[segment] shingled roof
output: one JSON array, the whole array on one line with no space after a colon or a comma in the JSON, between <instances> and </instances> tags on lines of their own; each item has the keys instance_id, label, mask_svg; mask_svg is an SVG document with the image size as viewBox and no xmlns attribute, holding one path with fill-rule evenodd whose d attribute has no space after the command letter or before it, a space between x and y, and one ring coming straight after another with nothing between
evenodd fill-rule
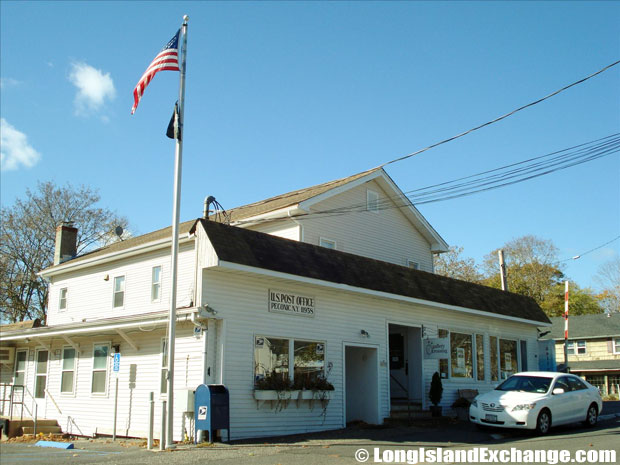
<instances>
[{"instance_id":1,"label":"shingled roof","mask_svg":"<svg viewBox=\"0 0 620 465\"><path fill-rule=\"evenodd\" d=\"M542 323L549 323L549 319L535 301L528 297L389 263L310 244L290 240L266 234L200 219L199 223L204 229L220 260L262 269L362 288L476 310L498 315L524 319Z\"/></svg>"},{"instance_id":2,"label":"shingled roof","mask_svg":"<svg viewBox=\"0 0 620 465\"><path fill-rule=\"evenodd\" d=\"M569 312L569 339L577 339L616 337L620 337L620 313L609 314L604 313L599 314L577 315L571 316ZM551 329L551 333L544 338L548 339L564 339L564 326L565 322L564 317L554 317L550 319L553 325Z\"/></svg>"},{"instance_id":3,"label":"shingled roof","mask_svg":"<svg viewBox=\"0 0 620 465\"><path fill-rule=\"evenodd\" d=\"M230 217L231 222L234 222L291 206L295 205L303 201L310 199L330 190L341 186L380 170L382 168L374 168L369 170L350 176L290 192L266 199L261 201L227 210Z\"/></svg>"}]
</instances>

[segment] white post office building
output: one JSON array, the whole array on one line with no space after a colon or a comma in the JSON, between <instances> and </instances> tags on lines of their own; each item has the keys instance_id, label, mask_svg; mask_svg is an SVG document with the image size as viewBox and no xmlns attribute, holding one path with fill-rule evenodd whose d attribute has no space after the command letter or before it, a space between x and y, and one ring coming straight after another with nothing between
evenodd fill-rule
<instances>
[{"instance_id":1,"label":"white post office building","mask_svg":"<svg viewBox=\"0 0 620 465\"><path fill-rule=\"evenodd\" d=\"M174 380L174 440L194 437L191 393L199 384L223 384L229 389L231 439L309 432L342 428L354 420L380 425L389 415L398 398L428 410L428 395L432 374L440 372L445 390L441 404L448 412L460 389L488 390L510 374L538 367L537 328L550 323L534 300L518 295L433 274L433 255L447 250L447 244L381 168L358 174L230 210L230 225L203 218L181 223ZM2 364L0 383L24 386L24 405L13 405L13 413L36 402L39 418L55 419L64 432L88 436L113 432L114 386L119 379L117 435L146 438L148 432L149 394L155 394L155 434L158 438L160 404L165 398L167 369L166 346L171 266L171 227L136 237L75 257L75 228L64 224L58 228L55 265L40 272L50 283L48 324L38 327L5 327L0 343L9 355ZM325 378L334 387L318 400L305 394L302 382L312 378ZM257 388L261 381L277 376L293 385L292 392L277 391L275 398ZM115 368L114 353L122 354ZM5 416L9 405L2 403Z\"/></svg>"}]
</instances>

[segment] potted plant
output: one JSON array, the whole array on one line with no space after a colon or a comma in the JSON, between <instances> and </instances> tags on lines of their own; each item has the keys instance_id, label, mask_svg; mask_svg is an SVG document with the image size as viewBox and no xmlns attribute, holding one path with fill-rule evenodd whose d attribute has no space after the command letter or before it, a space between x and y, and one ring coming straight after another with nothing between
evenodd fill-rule
<instances>
[{"instance_id":1,"label":"potted plant","mask_svg":"<svg viewBox=\"0 0 620 465\"><path fill-rule=\"evenodd\" d=\"M471 403L466 397L460 397L452 404L452 408L456 411L458 420L468 421L469 417L469 408Z\"/></svg>"},{"instance_id":2,"label":"potted plant","mask_svg":"<svg viewBox=\"0 0 620 465\"><path fill-rule=\"evenodd\" d=\"M433 417L440 417L442 409L439 405L442 397L443 392L443 388L440 376L438 372L434 372L431 382L429 394L429 398L433 405L430 408Z\"/></svg>"}]
</instances>

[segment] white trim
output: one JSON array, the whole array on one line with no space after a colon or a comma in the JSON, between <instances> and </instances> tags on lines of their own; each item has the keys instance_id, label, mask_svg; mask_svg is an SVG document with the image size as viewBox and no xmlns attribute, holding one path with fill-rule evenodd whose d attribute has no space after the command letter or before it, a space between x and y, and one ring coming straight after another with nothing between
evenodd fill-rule
<instances>
[{"instance_id":1,"label":"white trim","mask_svg":"<svg viewBox=\"0 0 620 465\"><path fill-rule=\"evenodd\" d=\"M92 355L91 360L90 383L90 393L91 397L108 397L108 386L110 377L109 375L109 371L111 348L111 342L109 341L101 342L93 342ZM105 392L93 392L93 375L95 371L100 372L104 369L94 369L95 355L95 348L98 347L104 347L104 346L108 348L107 352L105 370L105 380L104 384Z\"/></svg>"},{"instance_id":2,"label":"white trim","mask_svg":"<svg viewBox=\"0 0 620 465\"><path fill-rule=\"evenodd\" d=\"M379 375L381 366L380 365L380 344L369 344L343 340L342 343L342 367L343 365L342 374L342 423L343 427L346 427L346 399L347 395L346 376L346 347L356 347L368 349L375 349L377 361L376 367L377 399L377 424L381 424L383 419L381 409L381 391L380 377ZM388 363L388 377L389 375L389 361ZM389 390L388 392L388 398L389 396Z\"/></svg>"},{"instance_id":3,"label":"white trim","mask_svg":"<svg viewBox=\"0 0 620 465\"><path fill-rule=\"evenodd\" d=\"M361 294L371 295L375 297L423 305L434 308L438 308L487 317L490 317L542 327L552 326L551 323L545 323L522 318L503 315L457 306L450 305L416 298L367 289L339 283L335 283L323 280L298 276L286 273L263 269L239 264L218 259L218 266L224 269L239 271L262 275L274 278L284 279L309 284Z\"/></svg>"},{"instance_id":4,"label":"white trim","mask_svg":"<svg viewBox=\"0 0 620 465\"><path fill-rule=\"evenodd\" d=\"M56 275L70 271L74 271L94 265L99 265L113 261L119 260L146 253L164 248L169 247L172 242L170 238L166 238L114 252L90 258L82 259L78 261L72 260L36 273L46 279ZM183 235L179 234L179 244L183 244L195 240L195 236L188 234Z\"/></svg>"},{"instance_id":5,"label":"white trim","mask_svg":"<svg viewBox=\"0 0 620 465\"><path fill-rule=\"evenodd\" d=\"M337 241L326 237L320 236L319 239L319 246L330 249L337 250ZM329 243L333 244L333 248L326 245L322 245L325 243Z\"/></svg>"},{"instance_id":6,"label":"white trim","mask_svg":"<svg viewBox=\"0 0 620 465\"><path fill-rule=\"evenodd\" d=\"M123 275L118 275L113 277L112 282L112 310L123 310L125 307L125 303L126 283L127 279L125 274L121 274ZM117 293L116 289L116 285L117 279L122 278L122 291L118 291L123 293L122 305L118 306L115 306L115 298Z\"/></svg>"},{"instance_id":7,"label":"white trim","mask_svg":"<svg viewBox=\"0 0 620 465\"><path fill-rule=\"evenodd\" d=\"M75 397L76 392L77 378L77 362L79 355L79 351L74 346L70 345L64 345L61 349L60 369L60 373L59 392L61 396ZM69 372L69 371L73 372L73 381L71 391L62 391L62 381L64 372ZM64 367L65 353L65 349L70 349L74 350L73 369L71 370L65 370Z\"/></svg>"},{"instance_id":8,"label":"white trim","mask_svg":"<svg viewBox=\"0 0 620 465\"><path fill-rule=\"evenodd\" d=\"M66 312L68 308L68 287L64 287L59 289L58 306L58 312L60 313L62 312ZM63 301L63 291L65 291L64 300L65 305L63 309L61 306L61 302Z\"/></svg>"},{"instance_id":9,"label":"white trim","mask_svg":"<svg viewBox=\"0 0 620 465\"><path fill-rule=\"evenodd\" d=\"M151 271L150 300L151 303L160 303L162 294L163 284L163 265L159 264L151 267ZM156 268L159 268L159 282L155 283L153 273ZM155 300L153 297L153 289L156 284L159 286L158 291L158 296Z\"/></svg>"},{"instance_id":10,"label":"white trim","mask_svg":"<svg viewBox=\"0 0 620 465\"><path fill-rule=\"evenodd\" d=\"M2 336L2 341L13 341L29 339L36 340L37 343L44 345L40 340L42 338L51 338L64 335L93 333L95 332L116 331L116 329L121 329L152 325L167 324L168 320L167 312L155 312L155 316L151 314L146 319L144 315L136 315L124 317L111 323L110 319L105 319L101 321L94 321L92 325L85 327L86 323L75 324L63 327L37 328L23 331L19 334ZM177 322L190 321L190 315L198 310L194 307L185 309L177 309ZM50 348L46 344L45 347Z\"/></svg>"},{"instance_id":11,"label":"white trim","mask_svg":"<svg viewBox=\"0 0 620 465\"><path fill-rule=\"evenodd\" d=\"M322 201L368 182L384 175L383 170L380 169L354 180L333 188L299 203L300 208L307 211L311 206Z\"/></svg>"}]
</instances>

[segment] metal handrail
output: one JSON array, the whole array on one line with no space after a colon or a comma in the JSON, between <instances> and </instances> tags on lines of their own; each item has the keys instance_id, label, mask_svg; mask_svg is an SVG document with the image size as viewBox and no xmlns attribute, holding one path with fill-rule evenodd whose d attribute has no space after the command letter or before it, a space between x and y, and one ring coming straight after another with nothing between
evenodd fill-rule
<instances>
[{"instance_id":1,"label":"metal handrail","mask_svg":"<svg viewBox=\"0 0 620 465\"><path fill-rule=\"evenodd\" d=\"M406 388L390 373L390 378L406 393L407 407L407 420L410 425L411 422L411 415L409 394L409 390Z\"/></svg>"}]
</instances>

